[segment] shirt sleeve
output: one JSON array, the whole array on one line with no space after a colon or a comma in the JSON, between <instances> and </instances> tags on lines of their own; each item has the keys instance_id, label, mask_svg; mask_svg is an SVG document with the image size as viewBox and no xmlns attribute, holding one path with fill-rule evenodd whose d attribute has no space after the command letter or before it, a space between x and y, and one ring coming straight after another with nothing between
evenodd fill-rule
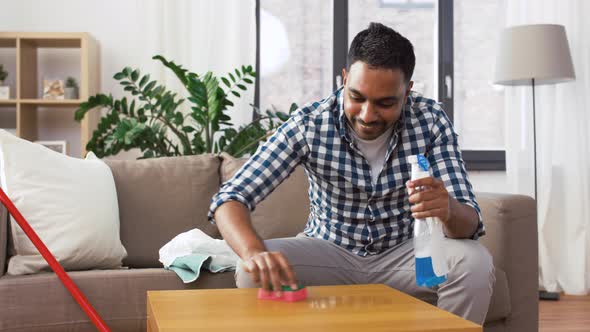
<instances>
[{"instance_id":1,"label":"shirt sleeve","mask_svg":"<svg viewBox=\"0 0 590 332\"><path fill-rule=\"evenodd\" d=\"M233 177L221 185L219 192L212 197L208 214L208 218L211 223L215 224L214 214L217 208L227 201L238 201L245 205L250 211L254 210L256 205L267 196L288 177L303 160L309 151L305 140L303 122L303 116L299 113L294 115L283 124L276 131L264 144L260 145L255 153L236 173Z\"/></svg>"},{"instance_id":2,"label":"shirt sleeve","mask_svg":"<svg viewBox=\"0 0 590 332\"><path fill-rule=\"evenodd\" d=\"M438 103L433 106L435 118L431 131L430 147L427 153L429 161L432 167L433 177L441 179L444 183L446 188L451 195L461 203L468 205L474 208L478 216L478 225L477 229L471 238L476 241L480 236L485 235L485 229L480 208L476 200L471 183L469 181L466 169L458 143L458 136L455 132L451 122Z\"/></svg>"}]
</instances>

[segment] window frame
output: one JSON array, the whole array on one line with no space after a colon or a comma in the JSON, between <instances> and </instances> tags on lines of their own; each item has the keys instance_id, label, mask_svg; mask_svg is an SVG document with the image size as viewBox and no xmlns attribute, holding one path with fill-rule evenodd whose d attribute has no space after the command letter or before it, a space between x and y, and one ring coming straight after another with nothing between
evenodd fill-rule
<instances>
[{"instance_id":1,"label":"window frame","mask_svg":"<svg viewBox=\"0 0 590 332\"><path fill-rule=\"evenodd\" d=\"M438 0L438 71L437 76L438 100L442 102L446 113L450 120L454 120L454 34L454 14L453 0ZM342 69L346 67L346 60L348 49L348 0L333 0L333 89L337 89L337 83L341 75ZM463 150L462 154L467 170L484 171L506 171L506 150ZM260 62L260 0L256 0L256 38L257 42L256 51L256 70L259 74ZM254 106L259 107L260 103L260 82L256 79L255 88ZM450 95L445 95L445 79L448 75L451 79ZM252 115L254 121L256 115Z\"/></svg>"}]
</instances>

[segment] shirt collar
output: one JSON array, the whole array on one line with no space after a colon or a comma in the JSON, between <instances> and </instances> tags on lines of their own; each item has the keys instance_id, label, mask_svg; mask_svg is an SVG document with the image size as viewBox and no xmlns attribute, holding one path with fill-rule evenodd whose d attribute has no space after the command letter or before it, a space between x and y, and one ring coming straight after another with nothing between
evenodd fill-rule
<instances>
[{"instance_id":1,"label":"shirt collar","mask_svg":"<svg viewBox=\"0 0 590 332\"><path fill-rule=\"evenodd\" d=\"M339 130L340 137L349 143L352 142L350 135L349 136L347 121L344 111L344 102L343 104L344 96L344 90L341 86L336 92L336 108L338 116Z\"/></svg>"}]
</instances>

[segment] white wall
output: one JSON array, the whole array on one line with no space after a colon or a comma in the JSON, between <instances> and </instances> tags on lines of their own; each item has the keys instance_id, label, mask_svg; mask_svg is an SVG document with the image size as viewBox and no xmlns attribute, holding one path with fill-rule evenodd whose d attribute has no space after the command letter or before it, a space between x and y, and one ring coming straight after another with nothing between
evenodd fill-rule
<instances>
[{"instance_id":1,"label":"white wall","mask_svg":"<svg viewBox=\"0 0 590 332\"><path fill-rule=\"evenodd\" d=\"M508 183L507 175L505 171L469 171L469 178L474 188L474 192L506 193L511 193L511 188Z\"/></svg>"},{"instance_id":2,"label":"white wall","mask_svg":"<svg viewBox=\"0 0 590 332\"><path fill-rule=\"evenodd\" d=\"M97 40L100 52L100 92L111 92L116 96L122 95L122 91L112 78L113 74L128 65L145 68L145 64L151 61L151 54L140 54L140 45L146 36L141 35L139 18L136 13L142 1L130 0L103 0L99 1L81 0L55 0L51 1L23 0L16 1L0 0L0 31L69 32L88 32ZM80 151L78 126L73 120L74 109L68 109L48 111L41 109L39 115L40 128L39 139L48 140L64 139L68 141L71 151ZM75 50L56 50L44 49L39 52L39 79L48 78L64 79L70 75L79 79L79 52ZM0 53L0 61L6 60L5 53ZM15 72L10 73L14 81Z\"/></svg>"},{"instance_id":3,"label":"white wall","mask_svg":"<svg viewBox=\"0 0 590 332\"><path fill-rule=\"evenodd\" d=\"M98 41L100 52L101 74L101 90L115 92L119 90L112 79L113 74L127 65L136 66L142 66L151 61L152 54L141 54L141 45L148 36L144 36L140 30L140 19L137 14L141 1L135 0L103 0L99 1L83 0L57 0L49 1L27 0L12 1L8 0L0 0L0 31L41 31L88 32ZM39 61L50 65L54 61L52 52L46 52L42 54L49 58L43 58ZM65 61L75 68L76 64L69 54ZM56 73L62 68L53 68Z\"/></svg>"}]
</instances>

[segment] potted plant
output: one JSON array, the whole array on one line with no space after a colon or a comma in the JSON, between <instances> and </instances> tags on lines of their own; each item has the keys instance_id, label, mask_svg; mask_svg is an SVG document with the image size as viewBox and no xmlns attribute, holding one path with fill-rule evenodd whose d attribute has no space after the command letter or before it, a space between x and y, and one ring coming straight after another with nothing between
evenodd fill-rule
<instances>
[{"instance_id":1,"label":"potted plant","mask_svg":"<svg viewBox=\"0 0 590 332\"><path fill-rule=\"evenodd\" d=\"M116 100L112 95L98 94L83 102L75 113L75 119L80 122L88 111L105 109L96 129L86 146L86 150L94 152L100 158L135 148L140 150L143 158L225 152L235 157L239 157L255 152L259 143L269 137L289 116L297 107L293 102L288 114L274 109L268 110L263 114L254 106L256 117L252 122L237 129L233 128L227 108L234 105L232 99L241 97L241 92L247 90L246 85L252 84L256 76L251 66L242 66L221 77L217 77L211 72L201 75L191 72L157 54L153 59L157 60L174 73L186 90L189 103L179 96L154 80L150 80L150 74L141 75L139 69L125 68L113 76L129 95Z\"/></svg>"},{"instance_id":2,"label":"potted plant","mask_svg":"<svg viewBox=\"0 0 590 332\"><path fill-rule=\"evenodd\" d=\"M75 78L71 77L71 76L66 79L64 91L65 97L65 99L78 99L78 85L75 79Z\"/></svg>"},{"instance_id":3,"label":"potted plant","mask_svg":"<svg viewBox=\"0 0 590 332\"><path fill-rule=\"evenodd\" d=\"M8 76L8 72L4 70L3 66L4 65L0 64L0 99L4 100L5 99L9 99L10 97L10 87L8 86L4 86L4 81L7 77Z\"/></svg>"}]
</instances>

